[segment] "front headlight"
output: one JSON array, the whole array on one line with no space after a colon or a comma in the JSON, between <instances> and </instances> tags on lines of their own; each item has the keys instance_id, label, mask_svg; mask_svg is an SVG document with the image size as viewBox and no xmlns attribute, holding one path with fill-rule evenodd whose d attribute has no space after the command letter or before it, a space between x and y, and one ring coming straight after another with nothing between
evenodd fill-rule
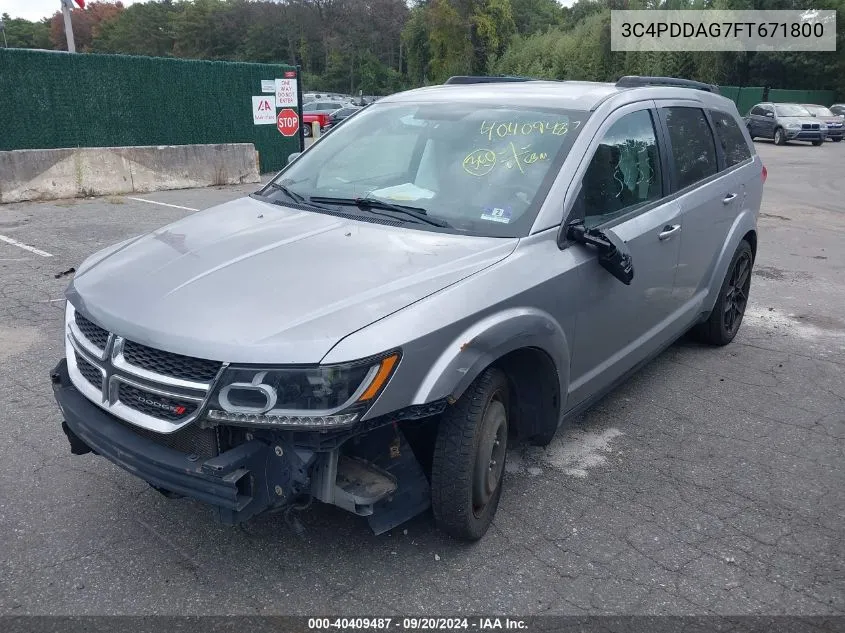
<instances>
[{"instance_id":1,"label":"front headlight","mask_svg":"<svg viewBox=\"0 0 845 633\"><path fill-rule=\"evenodd\" d=\"M337 365L302 367L227 367L211 397L207 417L211 421L246 426L265 426L285 428L319 429L347 427L358 421L386 385L399 360L399 352L395 352L374 359Z\"/></svg>"},{"instance_id":2,"label":"front headlight","mask_svg":"<svg viewBox=\"0 0 845 633\"><path fill-rule=\"evenodd\" d=\"M797 129L801 129L802 125L799 123L795 122L791 122L787 124L786 125L787 129L793 130Z\"/></svg>"}]
</instances>

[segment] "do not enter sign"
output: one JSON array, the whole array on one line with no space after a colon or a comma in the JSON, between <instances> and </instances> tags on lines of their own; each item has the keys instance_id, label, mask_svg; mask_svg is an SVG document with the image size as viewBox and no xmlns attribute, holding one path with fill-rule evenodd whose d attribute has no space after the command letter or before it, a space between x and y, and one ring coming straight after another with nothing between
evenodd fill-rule
<instances>
[{"instance_id":1,"label":"do not enter sign","mask_svg":"<svg viewBox=\"0 0 845 633\"><path fill-rule=\"evenodd\" d=\"M286 107L279 112L276 120L277 128L282 135L286 137L294 136L299 131L299 118L295 110Z\"/></svg>"}]
</instances>

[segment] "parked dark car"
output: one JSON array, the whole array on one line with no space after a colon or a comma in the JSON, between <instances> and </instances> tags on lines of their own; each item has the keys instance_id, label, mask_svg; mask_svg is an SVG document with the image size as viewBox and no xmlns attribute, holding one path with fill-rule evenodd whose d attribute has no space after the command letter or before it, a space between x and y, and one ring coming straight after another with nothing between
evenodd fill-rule
<instances>
[{"instance_id":1,"label":"parked dark car","mask_svg":"<svg viewBox=\"0 0 845 633\"><path fill-rule=\"evenodd\" d=\"M827 107L814 104L803 104L806 109L815 117L825 122L828 128L826 137L835 142L840 142L845 134L845 116L842 114L837 114Z\"/></svg>"},{"instance_id":2,"label":"parked dark car","mask_svg":"<svg viewBox=\"0 0 845 633\"><path fill-rule=\"evenodd\" d=\"M329 116L329 127L333 128L339 125L348 118L360 111L363 108L359 106L347 106L333 112Z\"/></svg>"},{"instance_id":3,"label":"parked dark car","mask_svg":"<svg viewBox=\"0 0 845 633\"><path fill-rule=\"evenodd\" d=\"M794 103L760 103L753 107L745 119L749 134L753 138L773 139L776 145L784 145L787 141L796 140L811 142L815 147L823 144L827 131L826 124L813 116L804 106Z\"/></svg>"},{"instance_id":4,"label":"parked dark car","mask_svg":"<svg viewBox=\"0 0 845 633\"><path fill-rule=\"evenodd\" d=\"M845 115L845 104L833 104L829 109L835 114L841 115Z\"/></svg>"}]
</instances>

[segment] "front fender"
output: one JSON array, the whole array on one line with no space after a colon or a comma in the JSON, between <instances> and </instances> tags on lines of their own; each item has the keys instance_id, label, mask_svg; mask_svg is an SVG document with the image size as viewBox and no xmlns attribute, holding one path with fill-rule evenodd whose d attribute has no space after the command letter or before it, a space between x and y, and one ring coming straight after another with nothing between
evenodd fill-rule
<instances>
[{"instance_id":1,"label":"front fender","mask_svg":"<svg viewBox=\"0 0 845 633\"><path fill-rule=\"evenodd\" d=\"M530 307L516 307L492 314L475 323L449 344L432 365L417 389L413 403L420 404L444 398L458 399L469 385L493 362L512 351L523 348L536 348L542 350L550 357L556 368L561 398L567 393L569 374L569 349L565 334L559 324L546 312Z\"/></svg>"}]
</instances>

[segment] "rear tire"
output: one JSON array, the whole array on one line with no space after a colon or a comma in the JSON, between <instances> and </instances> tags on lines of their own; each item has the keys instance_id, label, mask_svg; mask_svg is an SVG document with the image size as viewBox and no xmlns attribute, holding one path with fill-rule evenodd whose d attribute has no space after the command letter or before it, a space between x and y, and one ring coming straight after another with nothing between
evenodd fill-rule
<instances>
[{"instance_id":1,"label":"rear tire","mask_svg":"<svg viewBox=\"0 0 845 633\"><path fill-rule=\"evenodd\" d=\"M774 133L774 143L781 146L786 144L786 136L784 130L781 128L777 128Z\"/></svg>"},{"instance_id":2,"label":"rear tire","mask_svg":"<svg viewBox=\"0 0 845 633\"><path fill-rule=\"evenodd\" d=\"M748 300L753 264L753 252L748 242L743 240L735 252L713 309L707 319L693 328L692 333L699 341L716 346L724 346L732 341L740 328Z\"/></svg>"},{"instance_id":3,"label":"rear tire","mask_svg":"<svg viewBox=\"0 0 845 633\"><path fill-rule=\"evenodd\" d=\"M484 536L494 518L501 494L508 439L508 383L506 375L499 369L488 367L467 389L456 404L447 409L440 421L433 454L431 482L432 508L437 528L460 540L475 541Z\"/></svg>"}]
</instances>

